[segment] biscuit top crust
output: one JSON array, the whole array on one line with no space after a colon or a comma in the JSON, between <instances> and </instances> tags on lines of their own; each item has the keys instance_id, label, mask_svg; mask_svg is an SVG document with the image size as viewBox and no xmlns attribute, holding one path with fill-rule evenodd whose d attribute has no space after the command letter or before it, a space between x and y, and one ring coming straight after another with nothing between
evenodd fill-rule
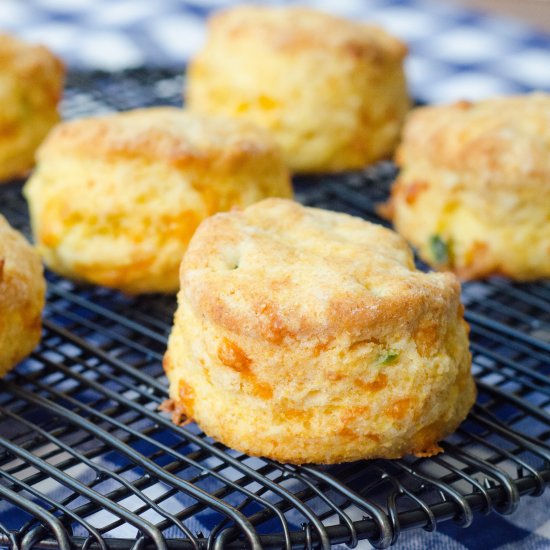
<instances>
[{"instance_id":1,"label":"biscuit top crust","mask_svg":"<svg viewBox=\"0 0 550 550\"><path fill-rule=\"evenodd\" d=\"M397 153L397 163L404 167L412 166L420 161L428 163L432 166L461 173L474 173L480 178L475 181L502 185L523 186L540 182L545 186L550 185L550 95L538 93L528 95L493 99L474 103L463 101L451 105L419 108L412 112L405 126L403 142Z\"/></svg>"},{"instance_id":2,"label":"biscuit top crust","mask_svg":"<svg viewBox=\"0 0 550 550\"><path fill-rule=\"evenodd\" d=\"M52 103L56 104L61 97L64 71L64 64L49 50L43 46L29 44L6 34L0 34L0 67L2 67L2 77L13 75L29 86L39 86L48 90Z\"/></svg>"},{"instance_id":3,"label":"biscuit top crust","mask_svg":"<svg viewBox=\"0 0 550 550\"><path fill-rule=\"evenodd\" d=\"M345 19L303 7L274 7L243 5L218 12L210 18L208 25L209 39L213 41L220 40L233 43L256 41L281 52L293 53L301 51L316 50L321 51L338 50L358 59L365 58L375 60L402 60L408 51L406 45L379 27Z\"/></svg>"},{"instance_id":4,"label":"biscuit top crust","mask_svg":"<svg viewBox=\"0 0 550 550\"><path fill-rule=\"evenodd\" d=\"M425 273L415 270L412 254L404 239L389 229L351 216L302 206L286 199L266 199L245 209L216 215L204 221L197 230L184 257L180 273L182 290L178 299L188 301L198 315L234 333L278 343L306 338L324 343L345 333L355 340L364 338L374 342L405 337L429 319L433 325L446 323L449 315L456 319L460 290L456 277L450 274Z\"/></svg>"},{"instance_id":5,"label":"biscuit top crust","mask_svg":"<svg viewBox=\"0 0 550 550\"><path fill-rule=\"evenodd\" d=\"M81 119L60 124L54 128L38 152L38 162L54 156L75 155L85 157L90 156L116 160L139 158L147 161L163 160L175 165L192 161L203 163L207 161L219 162L278 153L278 149L267 132L243 121L201 115L169 106L136 110L99 117Z\"/></svg>"}]
</instances>

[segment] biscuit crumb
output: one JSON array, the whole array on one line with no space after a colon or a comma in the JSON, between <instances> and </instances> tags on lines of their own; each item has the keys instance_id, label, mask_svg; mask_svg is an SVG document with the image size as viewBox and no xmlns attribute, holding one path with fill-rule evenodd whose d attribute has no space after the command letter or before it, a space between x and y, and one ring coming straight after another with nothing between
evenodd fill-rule
<instances>
[{"instance_id":1,"label":"biscuit crumb","mask_svg":"<svg viewBox=\"0 0 550 550\"><path fill-rule=\"evenodd\" d=\"M182 407L178 405L171 399L167 399L159 405L158 410L171 415L171 419L173 423L181 427L183 427L193 422L193 420L186 415Z\"/></svg>"},{"instance_id":2,"label":"biscuit crumb","mask_svg":"<svg viewBox=\"0 0 550 550\"><path fill-rule=\"evenodd\" d=\"M417 457L421 458L434 456L443 452L444 452L443 448L436 443L432 443L434 444L428 446L424 449L420 450L415 450L413 454Z\"/></svg>"}]
</instances>

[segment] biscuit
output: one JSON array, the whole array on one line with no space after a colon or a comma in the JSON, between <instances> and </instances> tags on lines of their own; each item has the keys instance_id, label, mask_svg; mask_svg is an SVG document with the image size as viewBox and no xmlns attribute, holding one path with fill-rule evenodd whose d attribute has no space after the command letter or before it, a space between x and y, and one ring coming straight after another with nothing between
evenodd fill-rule
<instances>
[{"instance_id":1,"label":"biscuit","mask_svg":"<svg viewBox=\"0 0 550 550\"><path fill-rule=\"evenodd\" d=\"M44 305L45 295L45 284L42 267L39 256L34 249L24 238L21 234L10 226L4 217L0 215L0 377L4 376L9 370L30 353L37 344L40 338L41 328L41 313Z\"/></svg>"},{"instance_id":2,"label":"biscuit","mask_svg":"<svg viewBox=\"0 0 550 550\"><path fill-rule=\"evenodd\" d=\"M177 311L164 362L174 410L194 419L207 434L239 451L293 463L333 463L376 457L397 458L407 453L432 454L438 451L437 441L458 427L475 400L466 324L463 319L459 284L453 274L423 273L415 270L411 252L405 241L392 230L346 215L305 207L288 200L268 199L241 211L219 214L201 223L183 259Z\"/></svg>"},{"instance_id":3,"label":"biscuit","mask_svg":"<svg viewBox=\"0 0 550 550\"><path fill-rule=\"evenodd\" d=\"M404 117L409 107L403 64L406 53L405 45L378 27L350 21L302 7L239 6L216 14L210 19L206 45L189 66L187 80L187 104L194 111L245 118L270 130L284 152L289 167L296 172L315 172L357 169L393 153Z\"/></svg>"},{"instance_id":4,"label":"biscuit","mask_svg":"<svg viewBox=\"0 0 550 550\"><path fill-rule=\"evenodd\" d=\"M280 151L265 132L242 122L191 114L180 109L164 107L139 110L64 123L55 128L38 152L38 166L25 188L30 210L32 227L39 251L50 268L65 276L133 293L152 292L176 292L179 286L178 271L182 256L190 238L201 220L216 212L247 205L270 196L291 197L289 178Z\"/></svg>"},{"instance_id":5,"label":"biscuit","mask_svg":"<svg viewBox=\"0 0 550 550\"><path fill-rule=\"evenodd\" d=\"M413 112L405 127L403 142L398 150L397 161L401 169L400 175L392 190L391 213L396 229L416 247L421 257L433 267L455 271L463 279L481 278L497 274L520 280L527 280L550 276L550 96L541 94L485 100L476 104L465 102L444 106L420 108Z\"/></svg>"},{"instance_id":6,"label":"biscuit","mask_svg":"<svg viewBox=\"0 0 550 550\"><path fill-rule=\"evenodd\" d=\"M64 77L64 69L60 60L44 47L27 44L13 37L6 35L0 35L0 103L2 107L0 111L0 181L24 175L34 165L34 156L36 149L54 124L59 120L57 105L61 97Z\"/></svg>"}]
</instances>

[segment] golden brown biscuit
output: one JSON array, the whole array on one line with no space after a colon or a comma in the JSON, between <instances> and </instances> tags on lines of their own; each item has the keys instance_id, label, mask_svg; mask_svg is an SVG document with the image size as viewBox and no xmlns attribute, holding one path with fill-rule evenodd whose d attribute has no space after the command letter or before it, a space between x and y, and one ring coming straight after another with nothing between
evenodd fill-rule
<instances>
[{"instance_id":1,"label":"golden brown biscuit","mask_svg":"<svg viewBox=\"0 0 550 550\"><path fill-rule=\"evenodd\" d=\"M42 267L39 256L21 234L10 226L4 217L0 215L0 377L4 376L10 369L31 352L40 339L41 327L41 313L44 305L45 295L45 284Z\"/></svg>"},{"instance_id":2,"label":"golden brown biscuit","mask_svg":"<svg viewBox=\"0 0 550 550\"><path fill-rule=\"evenodd\" d=\"M207 44L189 66L187 85L187 101L190 108L200 112L241 117L269 129L283 150L290 169L301 172L334 171L360 168L393 152L404 116L409 106L403 67L406 48L402 43L377 27L347 20L305 8L291 7L239 6L216 14L210 19Z\"/></svg>"},{"instance_id":3,"label":"golden brown biscuit","mask_svg":"<svg viewBox=\"0 0 550 550\"><path fill-rule=\"evenodd\" d=\"M60 60L44 47L27 44L13 37L6 35L0 35L0 137L0 181L23 175L33 166L35 150L51 128L59 119L57 105L61 97L63 85L64 69Z\"/></svg>"},{"instance_id":4,"label":"golden brown biscuit","mask_svg":"<svg viewBox=\"0 0 550 550\"><path fill-rule=\"evenodd\" d=\"M462 102L447 106L427 107L416 110L407 123L397 158L401 173L392 193L393 220L398 231L417 247L422 258L435 267L452 270L465 279L501 274L524 280L550 276L550 96L541 94L487 100L476 104Z\"/></svg>"},{"instance_id":5,"label":"golden brown biscuit","mask_svg":"<svg viewBox=\"0 0 550 550\"><path fill-rule=\"evenodd\" d=\"M217 215L204 221L193 238L182 262L179 304L164 364L170 383L170 396L176 409L194 419L207 434L240 451L294 463L332 463L377 457L397 458L407 453L432 454L439 450L437 442L461 423L475 399L475 389L470 370L470 356L458 281L452 274L423 273L415 270L410 249L402 238L390 230L347 215L303 207L289 200L269 199L240 211Z\"/></svg>"},{"instance_id":6,"label":"golden brown biscuit","mask_svg":"<svg viewBox=\"0 0 550 550\"><path fill-rule=\"evenodd\" d=\"M289 177L280 152L266 133L243 122L202 116L169 107L139 110L60 124L51 134L39 151L37 168L25 189L30 208L32 226L39 251L50 268L66 276L131 292L176 292L179 286L178 271L181 258L194 231L202 219L216 212L250 204L269 196L291 197Z\"/></svg>"}]
</instances>

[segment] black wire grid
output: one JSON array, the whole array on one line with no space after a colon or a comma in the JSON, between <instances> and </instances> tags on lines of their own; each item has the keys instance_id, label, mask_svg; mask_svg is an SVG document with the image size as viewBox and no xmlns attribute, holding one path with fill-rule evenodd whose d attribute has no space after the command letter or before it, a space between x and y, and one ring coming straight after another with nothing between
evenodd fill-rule
<instances>
[{"instance_id":1,"label":"black wire grid","mask_svg":"<svg viewBox=\"0 0 550 550\"><path fill-rule=\"evenodd\" d=\"M175 307L174 297L152 296L133 298L98 287L80 286L48 273L49 287L42 342L28 360L0 383L0 548L159 548L326 548L338 542L353 546L366 537L376 546L385 547L396 541L402 530L417 527L432 531L438 522L451 519L467 528L475 513L512 513L523 495L540 495L550 480L550 283L516 284L500 279L463 285L479 398L470 415L457 432L443 442L444 453L432 458L364 461L328 467L292 466L250 457L228 449L206 437L194 424L180 429L157 409L168 394L161 362ZM167 71L132 71L116 75L98 74L70 75L63 111L69 117L158 104L179 104L183 78ZM297 179L297 197L302 203L344 211L378 222L373 205L385 198L396 169L388 162L359 173ZM19 182L0 188L0 210L15 226L28 233L28 220Z\"/></svg>"}]
</instances>

